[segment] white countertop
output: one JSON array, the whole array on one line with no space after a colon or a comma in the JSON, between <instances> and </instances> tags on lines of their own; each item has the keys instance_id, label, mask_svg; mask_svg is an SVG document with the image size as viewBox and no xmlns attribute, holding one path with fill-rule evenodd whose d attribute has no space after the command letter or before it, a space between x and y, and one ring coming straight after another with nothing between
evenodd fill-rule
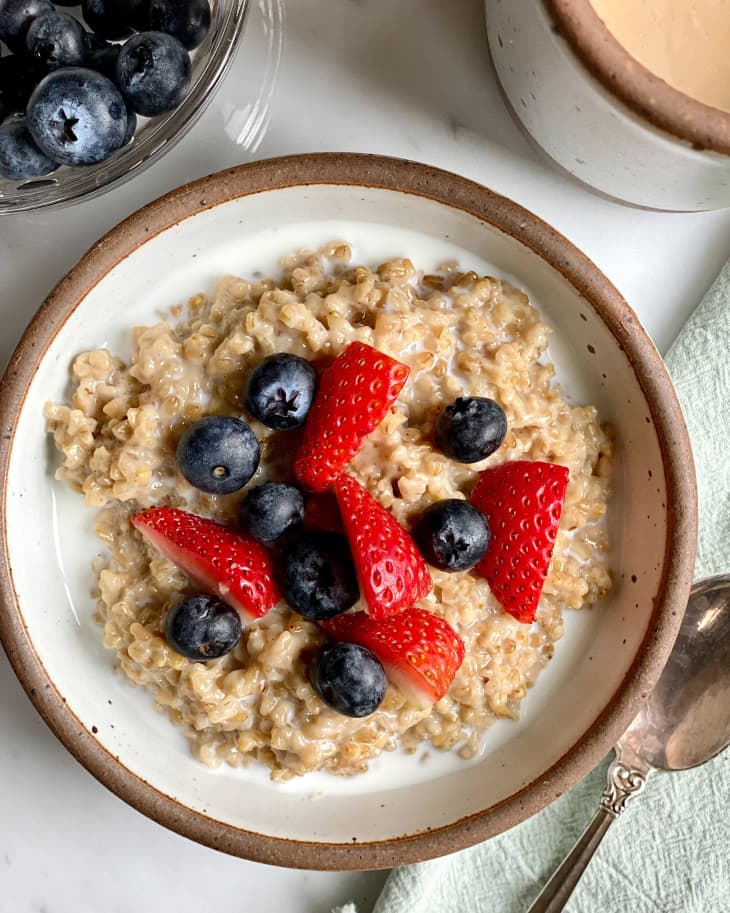
<instances>
[{"instance_id":1,"label":"white countertop","mask_svg":"<svg viewBox=\"0 0 730 913\"><path fill-rule=\"evenodd\" d=\"M271 120L254 157L319 150L373 152L415 159L466 175L516 200L554 225L588 254L627 297L661 350L665 350L730 253L730 211L696 214L643 213L602 199L558 173L525 139L504 107L488 58L481 0L288 0L280 73L271 104ZM336 874L280 870L227 857L192 843L151 822L104 790L60 745L37 716L0 651L0 913L151 913L158 910L197 913L207 908L262 913L329 913L332 906L354 898L361 913L370 911L386 874ZM248 159L252 151L221 139L221 123L235 124L229 115L264 69L266 54L255 19L263 16L258 8L234 68L207 113L184 140L160 162L128 184L73 209L0 219L0 364L5 363L27 322L52 286L100 234L141 205L182 182Z\"/></svg>"}]
</instances>

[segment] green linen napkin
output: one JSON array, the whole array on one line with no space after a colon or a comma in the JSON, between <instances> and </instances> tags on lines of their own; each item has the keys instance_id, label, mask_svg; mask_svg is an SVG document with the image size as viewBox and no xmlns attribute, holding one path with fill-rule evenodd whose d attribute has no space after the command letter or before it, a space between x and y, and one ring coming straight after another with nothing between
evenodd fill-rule
<instances>
[{"instance_id":1,"label":"green linen napkin","mask_svg":"<svg viewBox=\"0 0 730 913\"><path fill-rule=\"evenodd\" d=\"M691 771L656 776L650 780L644 795L631 804L607 834L566 908L571 913L718 913L730 910L730 754L729 750L710 763ZM594 813L605 782L608 759L568 793L529 820L484 844L441 859L393 870L375 907L374 913L524 913ZM700 538L696 577L727 571L730 566L730 356L730 266L729 262L665 357L684 410L694 450L699 484Z\"/></svg>"}]
</instances>

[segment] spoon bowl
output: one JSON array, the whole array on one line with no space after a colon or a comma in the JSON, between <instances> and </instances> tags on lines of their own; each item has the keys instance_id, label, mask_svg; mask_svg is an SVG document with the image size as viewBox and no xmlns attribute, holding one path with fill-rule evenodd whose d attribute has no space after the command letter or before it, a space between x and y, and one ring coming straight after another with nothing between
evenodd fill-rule
<instances>
[{"instance_id":1,"label":"spoon bowl","mask_svg":"<svg viewBox=\"0 0 730 913\"><path fill-rule=\"evenodd\" d=\"M730 744L730 576L716 576L694 584L678 636L667 663L655 688L644 706L618 744L620 754L630 753L653 769L668 771L686 769L697 766L712 758Z\"/></svg>"},{"instance_id":2,"label":"spoon bowl","mask_svg":"<svg viewBox=\"0 0 730 913\"><path fill-rule=\"evenodd\" d=\"M730 574L707 578L694 584L677 638L657 684L640 711L616 745L616 755L607 772L607 786L601 798L600 807L572 850L530 907L528 913L559 913L564 907L607 830L633 797L642 792L650 775L657 771L678 771L698 766L713 758L730 744Z\"/></svg>"}]
</instances>

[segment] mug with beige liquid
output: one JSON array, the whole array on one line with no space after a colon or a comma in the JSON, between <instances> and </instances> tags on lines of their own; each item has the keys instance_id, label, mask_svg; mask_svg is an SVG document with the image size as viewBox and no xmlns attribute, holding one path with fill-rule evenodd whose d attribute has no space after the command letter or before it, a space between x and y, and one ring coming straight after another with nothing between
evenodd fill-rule
<instances>
[{"instance_id":1,"label":"mug with beige liquid","mask_svg":"<svg viewBox=\"0 0 730 913\"><path fill-rule=\"evenodd\" d=\"M725 0L591 0L592 5L611 33L636 60L671 86L698 101L726 112L730 111L730 3Z\"/></svg>"},{"instance_id":2,"label":"mug with beige liquid","mask_svg":"<svg viewBox=\"0 0 730 913\"><path fill-rule=\"evenodd\" d=\"M611 197L645 207L669 210L700 210L730 207L730 0L486 0L487 24L490 51L506 98L520 122L550 157L577 178Z\"/></svg>"}]
</instances>

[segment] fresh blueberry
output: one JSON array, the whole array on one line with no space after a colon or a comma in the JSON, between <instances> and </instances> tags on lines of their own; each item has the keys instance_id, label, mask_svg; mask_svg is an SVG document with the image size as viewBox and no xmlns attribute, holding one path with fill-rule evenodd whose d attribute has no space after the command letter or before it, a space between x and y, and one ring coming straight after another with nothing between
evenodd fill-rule
<instances>
[{"instance_id":1,"label":"fresh blueberry","mask_svg":"<svg viewBox=\"0 0 730 913\"><path fill-rule=\"evenodd\" d=\"M142 32L129 39L122 48L117 62L116 81L125 96L128 106L138 114L149 117L156 116L173 109L182 101L190 85L192 68L189 54L176 38L159 32Z\"/></svg>"},{"instance_id":2,"label":"fresh blueberry","mask_svg":"<svg viewBox=\"0 0 730 913\"><path fill-rule=\"evenodd\" d=\"M276 430L287 431L303 425L313 400L317 384L317 375L310 363L299 356L283 353L270 356L259 363L249 377L246 394L247 405L250 412L266 426Z\"/></svg>"},{"instance_id":3,"label":"fresh blueberry","mask_svg":"<svg viewBox=\"0 0 730 913\"><path fill-rule=\"evenodd\" d=\"M481 512L468 502L460 499L446 499L433 504L424 511L413 530L413 538L424 557L432 566L447 571L458 571L470 569L483 558L490 544L491 535L487 520Z\"/></svg>"},{"instance_id":4,"label":"fresh blueberry","mask_svg":"<svg viewBox=\"0 0 730 913\"><path fill-rule=\"evenodd\" d=\"M53 162L40 151L28 131L24 118L4 122L0 127L0 175L11 180L21 180L50 174L58 167L57 163Z\"/></svg>"},{"instance_id":5,"label":"fresh blueberry","mask_svg":"<svg viewBox=\"0 0 730 913\"><path fill-rule=\"evenodd\" d=\"M121 45L117 44L106 44L93 50L87 66L101 73L112 81L116 80L116 68L117 62L121 49Z\"/></svg>"},{"instance_id":6,"label":"fresh blueberry","mask_svg":"<svg viewBox=\"0 0 730 913\"><path fill-rule=\"evenodd\" d=\"M87 32L92 54L98 51L112 46L111 42L110 42L93 32Z\"/></svg>"},{"instance_id":7,"label":"fresh blueberry","mask_svg":"<svg viewBox=\"0 0 730 913\"><path fill-rule=\"evenodd\" d=\"M211 19L211 12L209 0L151 0L149 11L149 28L169 34L177 38L187 50L192 50L200 45L204 39L210 27Z\"/></svg>"},{"instance_id":8,"label":"fresh blueberry","mask_svg":"<svg viewBox=\"0 0 730 913\"><path fill-rule=\"evenodd\" d=\"M346 538L338 533L316 531L303 534L287 547L283 556L283 592L291 607L308 619L321 620L333 617L349 609L359 599L359 590L354 566Z\"/></svg>"},{"instance_id":9,"label":"fresh blueberry","mask_svg":"<svg viewBox=\"0 0 730 913\"><path fill-rule=\"evenodd\" d=\"M135 113L128 110L127 113L127 128L122 146L126 146L131 142L135 135L137 126L137 117Z\"/></svg>"},{"instance_id":10,"label":"fresh blueberry","mask_svg":"<svg viewBox=\"0 0 730 913\"><path fill-rule=\"evenodd\" d=\"M10 55L0 59L0 96L6 115L18 113L25 114L28 101L39 79L39 75L26 58L19 55Z\"/></svg>"},{"instance_id":11,"label":"fresh blueberry","mask_svg":"<svg viewBox=\"0 0 730 913\"><path fill-rule=\"evenodd\" d=\"M138 31L147 31L151 29L149 18L150 16L150 0L118 0L125 8L125 14L126 19L133 28Z\"/></svg>"},{"instance_id":12,"label":"fresh blueberry","mask_svg":"<svg viewBox=\"0 0 730 913\"><path fill-rule=\"evenodd\" d=\"M52 159L67 165L89 165L107 158L122 145L127 129L127 116L124 101L116 86L103 75L86 68L69 68L57 70L47 75L37 86L30 98L27 111L28 127L38 147Z\"/></svg>"},{"instance_id":13,"label":"fresh blueberry","mask_svg":"<svg viewBox=\"0 0 730 913\"><path fill-rule=\"evenodd\" d=\"M101 73L112 81L116 80L116 64L122 46L97 39L92 34L92 51L88 67ZM135 136L137 127L137 115L127 107L127 127L122 146L128 145Z\"/></svg>"},{"instance_id":14,"label":"fresh blueberry","mask_svg":"<svg viewBox=\"0 0 730 913\"><path fill-rule=\"evenodd\" d=\"M285 533L297 527L303 521L305 509L304 497L301 491L294 486L281 483L267 482L250 490L241 504L239 517L241 526L249 531L253 538L262 543L269 543L278 539Z\"/></svg>"},{"instance_id":15,"label":"fresh blueberry","mask_svg":"<svg viewBox=\"0 0 730 913\"><path fill-rule=\"evenodd\" d=\"M214 596L201 595L183 599L172 606L168 612L165 623L165 632L168 643L175 651L192 660L203 661L218 658L232 651L240 641L242 630L240 617L234 609Z\"/></svg>"},{"instance_id":16,"label":"fresh blueberry","mask_svg":"<svg viewBox=\"0 0 730 913\"><path fill-rule=\"evenodd\" d=\"M309 668L309 678L314 689L324 702L341 714L358 718L367 716L374 712L383 701L387 688L387 681L382 664L370 650L356 644L346 643L334 643L323 647L314 657Z\"/></svg>"},{"instance_id":17,"label":"fresh blueberry","mask_svg":"<svg viewBox=\"0 0 730 913\"><path fill-rule=\"evenodd\" d=\"M248 424L243 420L228 416L209 416L194 423L184 432L177 446L177 463L182 474L190 484L203 491L213 494L230 494L239 490L251 479L259 465L260 451L258 441Z\"/></svg>"},{"instance_id":18,"label":"fresh blueberry","mask_svg":"<svg viewBox=\"0 0 730 913\"><path fill-rule=\"evenodd\" d=\"M89 27L100 37L111 40L119 40L127 37L133 32L128 5L124 0L82 0L82 11L83 17Z\"/></svg>"},{"instance_id":19,"label":"fresh blueberry","mask_svg":"<svg viewBox=\"0 0 730 913\"><path fill-rule=\"evenodd\" d=\"M125 8L124 15L129 24L137 31L146 31L151 29L149 18L150 14L150 0L116 0Z\"/></svg>"},{"instance_id":20,"label":"fresh blueberry","mask_svg":"<svg viewBox=\"0 0 730 913\"><path fill-rule=\"evenodd\" d=\"M90 41L86 32L78 21L70 16L55 12L39 15L31 25L26 35L26 47L31 60L44 71L51 71L63 67L71 67L84 66L88 61L91 51Z\"/></svg>"},{"instance_id":21,"label":"fresh blueberry","mask_svg":"<svg viewBox=\"0 0 730 913\"><path fill-rule=\"evenodd\" d=\"M54 9L50 0L1 0L0 5L0 40L4 41L14 53L22 53L25 47L25 36L34 19L44 13L53 13Z\"/></svg>"},{"instance_id":22,"label":"fresh blueberry","mask_svg":"<svg viewBox=\"0 0 730 913\"><path fill-rule=\"evenodd\" d=\"M82 5L83 16L90 28L99 36L113 40L123 39L129 36L133 30L145 30L149 28L149 0L83 0Z\"/></svg>"},{"instance_id":23,"label":"fresh blueberry","mask_svg":"<svg viewBox=\"0 0 730 913\"><path fill-rule=\"evenodd\" d=\"M449 457L463 463L472 463L482 460L498 449L505 437L507 430L507 423L504 411L494 400L483 397L459 397L440 414L435 427L435 440L438 447Z\"/></svg>"}]
</instances>

